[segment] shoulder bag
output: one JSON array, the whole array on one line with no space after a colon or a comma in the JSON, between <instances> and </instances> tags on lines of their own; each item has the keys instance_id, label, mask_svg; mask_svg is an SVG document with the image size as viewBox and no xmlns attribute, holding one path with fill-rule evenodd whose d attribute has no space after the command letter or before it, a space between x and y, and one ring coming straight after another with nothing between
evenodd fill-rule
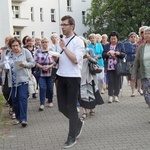
<instances>
[{"instance_id":1,"label":"shoulder bag","mask_svg":"<svg viewBox=\"0 0 150 150\"><path fill-rule=\"evenodd\" d=\"M89 69L90 73L94 75L95 74L103 72L102 71L101 67L99 65L95 59L94 58L90 58L89 61Z\"/></svg>"},{"instance_id":2,"label":"shoulder bag","mask_svg":"<svg viewBox=\"0 0 150 150\"><path fill-rule=\"evenodd\" d=\"M117 75L120 76L127 76L131 75L131 67L130 62L127 62L125 58L125 61L121 61L118 63L117 63L115 68L116 70Z\"/></svg>"}]
</instances>

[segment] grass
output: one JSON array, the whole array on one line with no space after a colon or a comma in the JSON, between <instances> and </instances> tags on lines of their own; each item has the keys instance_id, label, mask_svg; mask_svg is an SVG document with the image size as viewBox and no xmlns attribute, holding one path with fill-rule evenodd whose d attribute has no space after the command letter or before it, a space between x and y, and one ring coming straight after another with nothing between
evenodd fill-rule
<instances>
[{"instance_id":1,"label":"grass","mask_svg":"<svg viewBox=\"0 0 150 150\"><path fill-rule=\"evenodd\" d=\"M2 116L2 111L4 107L5 100L2 94L0 94L0 119Z\"/></svg>"},{"instance_id":2,"label":"grass","mask_svg":"<svg viewBox=\"0 0 150 150\"><path fill-rule=\"evenodd\" d=\"M8 106L7 108L5 107L4 106L5 102L6 102L2 94L0 94L0 139L4 139L4 135L10 131L10 126L11 128L10 124L11 126L11 122L9 118L8 111Z\"/></svg>"}]
</instances>

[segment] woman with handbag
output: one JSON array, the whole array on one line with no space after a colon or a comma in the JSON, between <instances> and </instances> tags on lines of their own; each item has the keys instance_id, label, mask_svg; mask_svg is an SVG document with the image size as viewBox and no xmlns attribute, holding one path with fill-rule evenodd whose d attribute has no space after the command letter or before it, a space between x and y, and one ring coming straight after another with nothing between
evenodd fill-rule
<instances>
[{"instance_id":1,"label":"woman with handbag","mask_svg":"<svg viewBox=\"0 0 150 150\"><path fill-rule=\"evenodd\" d=\"M120 42L118 42L119 38L119 36L117 32L114 31L110 33L109 38L109 43L104 46L103 58L107 61L105 61L105 69L107 70L108 82L108 93L109 97L108 102L111 103L114 101L117 102L119 101L118 97L120 90L120 76L118 76L116 71L115 67L118 62L123 61L123 59L125 56L125 52L124 45Z\"/></svg>"},{"instance_id":2,"label":"woman with handbag","mask_svg":"<svg viewBox=\"0 0 150 150\"><path fill-rule=\"evenodd\" d=\"M91 116L95 115L95 110L96 105L102 105L104 102L102 98L98 89L97 82L98 84L97 76L96 74L92 74L89 67L89 63L97 63L97 61L94 57L94 54L93 49L87 48L86 49L86 53L83 58L83 64L81 72L81 86L80 95L81 93L80 105L82 108L82 115L81 119L85 120L88 116L88 109L89 111L89 115ZM83 37L79 37L84 41L84 42L86 48L86 41Z\"/></svg>"},{"instance_id":3,"label":"woman with handbag","mask_svg":"<svg viewBox=\"0 0 150 150\"><path fill-rule=\"evenodd\" d=\"M98 65L101 67L102 71L103 72L98 73L97 76L98 80L98 84L99 92L101 93L103 89L104 81L104 61L102 55L103 51L103 47L101 43L99 43L95 40L97 40L97 35L93 33L89 35L89 39L91 42L87 47L91 49L93 49L94 55L94 56L97 60Z\"/></svg>"},{"instance_id":4,"label":"woman with handbag","mask_svg":"<svg viewBox=\"0 0 150 150\"><path fill-rule=\"evenodd\" d=\"M40 70L40 76L38 82L39 80L39 88L40 104L39 111L43 111L44 110L45 100L45 99L47 95L48 101L48 105L49 107L53 107L53 90L54 82L52 76L51 78L51 73L54 62L53 57L50 55L49 50L49 42L47 38L43 38L41 41L41 49L38 49L35 53L34 57L35 59L36 65ZM46 96L46 92L48 93Z\"/></svg>"},{"instance_id":5,"label":"woman with handbag","mask_svg":"<svg viewBox=\"0 0 150 150\"><path fill-rule=\"evenodd\" d=\"M12 100L13 106L15 111L16 119L13 124L16 125L20 123L21 123L22 127L28 126L27 125L27 118L28 92L28 86L29 78L27 69L31 70L30 69L35 66L35 63L33 58L30 52L27 50L21 47L21 41L16 37L12 38L11 38L8 43L9 47L12 49L7 55L7 61L8 79L8 84L11 89L10 95ZM1 67L6 70L6 61L1 63Z\"/></svg>"}]
</instances>

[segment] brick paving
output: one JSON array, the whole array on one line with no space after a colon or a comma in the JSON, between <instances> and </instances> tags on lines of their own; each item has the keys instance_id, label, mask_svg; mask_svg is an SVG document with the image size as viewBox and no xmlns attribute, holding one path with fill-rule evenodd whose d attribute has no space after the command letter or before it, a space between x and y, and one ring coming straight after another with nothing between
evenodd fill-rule
<instances>
[{"instance_id":1,"label":"brick paving","mask_svg":"<svg viewBox=\"0 0 150 150\"><path fill-rule=\"evenodd\" d=\"M150 150L150 125L147 120L150 120L150 110L145 103L144 98L137 93L135 97L130 97L130 87L124 82L123 90L119 96L120 102L116 103L108 104L107 101L108 97L107 92L101 96L104 98L105 104L101 106L97 106L95 110L96 112L95 116L89 117L85 122L82 134L78 140L76 145L69 149L74 150ZM63 145L66 140L68 131L68 121L58 110L57 105L56 96L54 102L54 108L48 108L47 106L43 112L38 111L39 104L39 100L29 99L28 118L28 125L25 129L20 126L22 125L12 126L10 130L4 137L0 139L0 150L61 150ZM78 114L81 115L81 112Z\"/></svg>"}]
</instances>

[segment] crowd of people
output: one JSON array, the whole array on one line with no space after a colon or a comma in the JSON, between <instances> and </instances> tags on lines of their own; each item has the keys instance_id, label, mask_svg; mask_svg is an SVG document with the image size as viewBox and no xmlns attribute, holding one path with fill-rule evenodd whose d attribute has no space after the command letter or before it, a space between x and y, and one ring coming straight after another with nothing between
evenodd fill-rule
<instances>
[{"instance_id":1,"label":"crowd of people","mask_svg":"<svg viewBox=\"0 0 150 150\"><path fill-rule=\"evenodd\" d=\"M125 60L130 63L132 71L130 75L126 77L129 86L131 86L131 98L136 96L135 88L142 95L143 95L149 107L150 107L150 61L149 57L150 55L150 27L146 26L139 27L139 35L135 32L129 33L128 38L126 42L121 42L119 39L119 35L116 31L112 31L109 35L105 34L102 35L93 33L90 34L87 39L83 37L76 35L74 31L75 25L74 19L70 16L64 16L61 20L61 26L64 37L59 37L57 33L53 33L49 38L42 38L38 37L34 39L27 35L21 40L16 37L8 36L5 39L5 46L1 48L1 58L0 62L2 85L2 92L10 108L9 113L14 120L13 124L16 125L21 124L23 128L27 126L27 122L28 100L30 97L36 99L39 97L39 111L44 111L46 103L49 108L53 107L54 90L56 90L58 106L59 111L66 117L69 119L69 131L67 139L63 147L65 148L69 148L76 144L76 139L80 136L84 122L88 117L88 115L93 116L95 115L95 106L104 104L103 97L102 95L108 90L108 103L119 102L119 92L121 91L123 84L123 77L117 75L116 68L117 63ZM97 63L101 69L101 73L92 74L89 69L89 62ZM32 75L36 81L36 88L31 96L29 90L30 85L29 81ZM52 77L52 71L53 67L57 67L56 78ZM82 107L82 116L78 117L78 106ZM61 56L52 55L54 54L49 51L58 52ZM35 71L39 71L39 76L35 75Z\"/></svg>"}]
</instances>

